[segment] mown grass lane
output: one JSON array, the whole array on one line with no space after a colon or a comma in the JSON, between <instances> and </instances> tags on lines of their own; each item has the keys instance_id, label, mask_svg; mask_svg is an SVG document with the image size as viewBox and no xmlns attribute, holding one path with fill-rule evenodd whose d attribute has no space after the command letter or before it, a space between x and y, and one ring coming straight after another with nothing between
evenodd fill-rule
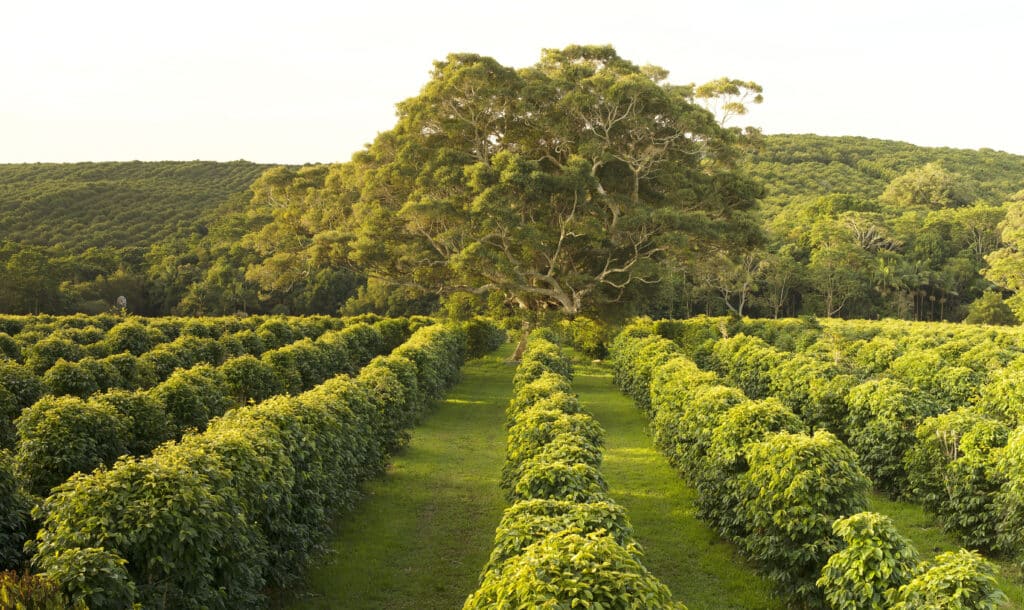
<instances>
[{"instance_id":1,"label":"mown grass lane","mask_svg":"<svg viewBox=\"0 0 1024 610\"><path fill-rule=\"evenodd\" d=\"M646 431L646 420L630 398L620 393L611 381L611 371L608 365L577 361L573 386L581 401L594 415L606 430L606 446L601 470L609 484L612 497L625 507L645 552L644 565L672 590L676 599L684 602L690 610L781 609L784 605L772 596L772 587L739 554L736 548L696 518L694 505L695 493L678 475L665 458L654 446Z\"/></svg>"},{"instance_id":2,"label":"mown grass lane","mask_svg":"<svg viewBox=\"0 0 1024 610\"><path fill-rule=\"evenodd\" d=\"M413 432L412 442L395 457L385 477L368 484L367 495L356 508L338 518L330 550L295 589L275 601L274 607L291 609L459 609L468 595L478 587L478 576L492 549L494 532L505 505L499 482L505 444L504 410L511 394L511 379L516 367L506 362L512 348L508 345L492 355L466 363L461 381Z\"/></svg>"}]
</instances>

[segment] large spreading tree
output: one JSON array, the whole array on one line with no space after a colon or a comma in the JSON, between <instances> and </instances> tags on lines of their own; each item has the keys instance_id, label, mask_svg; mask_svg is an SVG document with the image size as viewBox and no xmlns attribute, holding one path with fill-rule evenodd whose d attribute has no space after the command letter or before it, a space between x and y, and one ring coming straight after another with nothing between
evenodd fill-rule
<instances>
[{"instance_id":1,"label":"large spreading tree","mask_svg":"<svg viewBox=\"0 0 1024 610\"><path fill-rule=\"evenodd\" d=\"M732 115L744 112L743 102L760 102L760 88L754 83L723 79L702 87L669 84L665 69L629 63L608 46L574 46L561 50L545 50L538 64L518 71L476 54L454 54L435 64L431 79L418 95L398 105L399 122L346 164L323 169L273 169L254 185L256 204L272 211L274 220L251 238L268 262L250 269L249 277L284 284L324 266L345 266L379 282L442 296L455 292L495 295L506 303L533 312L552 310L570 316L642 295L648 287L727 247L731 252L758 239L752 208L761 188L737 169L737 162L756 134L725 126L708 106Z\"/></svg>"}]
</instances>

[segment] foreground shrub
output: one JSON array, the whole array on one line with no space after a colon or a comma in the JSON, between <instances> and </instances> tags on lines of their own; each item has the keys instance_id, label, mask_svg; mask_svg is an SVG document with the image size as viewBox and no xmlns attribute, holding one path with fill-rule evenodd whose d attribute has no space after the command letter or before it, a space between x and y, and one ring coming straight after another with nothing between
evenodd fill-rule
<instances>
[{"instance_id":1,"label":"foreground shrub","mask_svg":"<svg viewBox=\"0 0 1024 610\"><path fill-rule=\"evenodd\" d=\"M52 595L58 594L62 597L65 590L68 594L69 606L87 608L94 610L132 608L136 597L136 589L126 569L126 560L101 548L76 548L69 548L64 552L59 563L45 575L46 579L58 585Z\"/></svg>"},{"instance_id":2,"label":"foreground shrub","mask_svg":"<svg viewBox=\"0 0 1024 610\"><path fill-rule=\"evenodd\" d=\"M226 381L228 390L236 404L245 404L249 402L260 402L276 394L282 393L284 389L276 370L264 361L247 354L227 360L220 368Z\"/></svg>"},{"instance_id":3,"label":"foreground shrub","mask_svg":"<svg viewBox=\"0 0 1024 610\"><path fill-rule=\"evenodd\" d=\"M962 409L927 419L916 430L917 442L907 453L905 460L911 490L927 509L938 514L945 528L959 536L974 548L991 551L999 548L1000 517L996 507L996 497L1006 481L997 466L1000 449L1005 446L1009 437L1009 431L1003 423L986 417L972 409Z\"/></svg>"},{"instance_id":4,"label":"foreground shrub","mask_svg":"<svg viewBox=\"0 0 1024 610\"><path fill-rule=\"evenodd\" d=\"M999 522L1000 549L1001 548L1018 557L1024 549L1024 428L1016 428L1010 435L1005 448L999 455L996 467L1005 483L996 495L996 505Z\"/></svg>"},{"instance_id":5,"label":"foreground shrub","mask_svg":"<svg viewBox=\"0 0 1024 610\"><path fill-rule=\"evenodd\" d=\"M109 405L88 402L72 397L53 397L47 396L25 411L15 422L18 432L17 452L15 458L16 470L28 489L34 494L45 496L51 488L63 482L72 474L78 472L89 472L102 465L109 465L126 452L126 442L129 432L126 419Z\"/></svg>"},{"instance_id":6,"label":"foreground shrub","mask_svg":"<svg viewBox=\"0 0 1024 610\"><path fill-rule=\"evenodd\" d=\"M741 547L763 566L770 579L778 585L783 593L816 605L822 593L815 584L828 558L840 548L839 540L833 535L832 524L838 517L864 511L870 482L859 470L854 453L828 432L818 431L812 436L782 432L748 446L747 453L750 469L741 477L740 492L746 499L737 509L738 519L744 523L749 534L738 540Z\"/></svg>"},{"instance_id":7,"label":"foreground shrub","mask_svg":"<svg viewBox=\"0 0 1024 610\"><path fill-rule=\"evenodd\" d=\"M587 463L570 463L563 461L550 461L539 455L524 462L509 498L514 501L536 499L557 499L575 502L588 502L602 499L607 489L607 484L597 469Z\"/></svg>"},{"instance_id":8,"label":"foreground shrub","mask_svg":"<svg viewBox=\"0 0 1024 610\"><path fill-rule=\"evenodd\" d=\"M649 610L679 608L673 601L669 589L652 575L639 561L641 553L636 544L620 545L612 536L597 532L585 535L571 531L563 531L548 536L526 548L524 552L506 561L501 567L486 574L479 589L467 599L463 609L567 608L579 606L580 600L585 600L592 608L643 609Z\"/></svg>"},{"instance_id":9,"label":"foreground shrub","mask_svg":"<svg viewBox=\"0 0 1024 610\"><path fill-rule=\"evenodd\" d=\"M0 386L2 386L13 395L16 405L20 408L25 408L33 404L43 394L44 388L40 379L27 367L11 361L0 359Z\"/></svg>"},{"instance_id":10,"label":"foreground shrub","mask_svg":"<svg viewBox=\"0 0 1024 610\"><path fill-rule=\"evenodd\" d=\"M13 448L17 437L13 421L21 413L21 408L17 403L15 396L0 384L0 450Z\"/></svg>"},{"instance_id":11,"label":"foreground shrub","mask_svg":"<svg viewBox=\"0 0 1024 610\"><path fill-rule=\"evenodd\" d=\"M712 349L712 360L715 370L752 399L757 399L770 396L772 371L785 360L793 357L770 346L760 338L739 334L738 335L717 341Z\"/></svg>"},{"instance_id":12,"label":"foreground shrub","mask_svg":"<svg viewBox=\"0 0 1024 610\"><path fill-rule=\"evenodd\" d=\"M161 403L144 391L111 390L105 393L93 395L88 402L111 406L126 419L126 448L128 453L139 456L145 455L164 442L174 437L175 431L172 420L165 411Z\"/></svg>"},{"instance_id":13,"label":"foreground shrub","mask_svg":"<svg viewBox=\"0 0 1024 610\"><path fill-rule=\"evenodd\" d=\"M43 374L43 384L49 393L58 396L68 395L85 398L98 391L99 386L93 374L79 362L70 362L60 359Z\"/></svg>"},{"instance_id":14,"label":"foreground shrub","mask_svg":"<svg viewBox=\"0 0 1024 610\"><path fill-rule=\"evenodd\" d=\"M771 395L777 398L798 415L813 429L824 429L843 437L843 420L847 410L846 397L848 391L854 383L853 376L840 374L837 364L801 354L797 354L778 363L769 373L769 384Z\"/></svg>"},{"instance_id":15,"label":"foreground shrub","mask_svg":"<svg viewBox=\"0 0 1024 610\"><path fill-rule=\"evenodd\" d=\"M733 406L749 400L739 389L719 385L716 374L699 370L694 363L687 358L674 358L655 369L651 379L650 390L653 416L651 426L655 444L667 455L670 462L681 471L688 480L693 481L702 468L704 458L710 444L711 433L717 425L720 417Z\"/></svg>"},{"instance_id":16,"label":"foreground shrub","mask_svg":"<svg viewBox=\"0 0 1024 610\"><path fill-rule=\"evenodd\" d=\"M567 410L579 405L574 398L563 394L557 394L551 398L541 401L521 414L514 425L509 428L506 447L506 459L502 474L502 486L506 489L512 489L519 477L519 469L525 461L535 456L544 446L553 441L556 437L563 434L572 436L577 444L600 448L603 444L604 431L596 420L588 414L579 412L575 413ZM550 403L556 400L569 406L564 408L560 405L556 408Z\"/></svg>"},{"instance_id":17,"label":"foreground shrub","mask_svg":"<svg viewBox=\"0 0 1024 610\"><path fill-rule=\"evenodd\" d=\"M962 550L943 553L922 565L923 572L898 590L898 603L892 606L893 610L941 609L946 610L997 610L1007 599L998 588L995 567L975 551Z\"/></svg>"},{"instance_id":18,"label":"foreground shrub","mask_svg":"<svg viewBox=\"0 0 1024 610\"><path fill-rule=\"evenodd\" d=\"M884 378L867 381L853 388L846 397L849 407L846 426L849 445L857 454L860 466L878 488L896 495L906 490L907 477L904 465L904 456L916 442L915 430L924 419L935 414L932 403L923 399L903 383L895 379Z\"/></svg>"},{"instance_id":19,"label":"foreground shrub","mask_svg":"<svg viewBox=\"0 0 1024 610\"><path fill-rule=\"evenodd\" d=\"M204 364L185 370L177 370L167 380L150 390L150 395L161 403L175 426L176 434L180 435L190 428L201 430L205 428L210 418L221 415L235 404L230 400L226 382L222 373L210 365Z\"/></svg>"},{"instance_id":20,"label":"foreground shrub","mask_svg":"<svg viewBox=\"0 0 1024 610\"><path fill-rule=\"evenodd\" d=\"M416 421L419 415L417 395L417 383L414 363L400 356L387 356L376 358L363 368L357 380L376 407L377 432L386 451L391 452L407 444L410 438L408 430Z\"/></svg>"},{"instance_id":21,"label":"foreground shrub","mask_svg":"<svg viewBox=\"0 0 1024 610\"><path fill-rule=\"evenodd\" d=\"M741 509L741 505L749 500L750 489L746 487L747 482L741 477L750 467L747 453L750 446L780 432L799 433L806 429L800 419L776 399L755 401L747 400L732 407L719 418L718 424L712 432L706 456L699 471L695 473L695 485L698 491L697 505L699 517L709 520L725 537L745 536L752 524Z\"/></svg>"},{"instance_id":22,"label":"foreground shrub","mask_svg":"<svg viewBox=\"0 0 1024 610\"><path fill-rule=\"evenodd\" d=\"M185 460L181 454L168 453L159 458L121 461L110 470L72 477L44 500L39 515L44 524L35 541L35 566L49 574L75 576L82 559L70 549L103 549L105 556L92 558L108 564L122 564L136 587L137 599L145 608L249 608L262 602L258 594L265 555L264 545L256 529L243 518L237 495L225 482L229 476L211 456L200 470L195 460ZM116 603L105 608L125 608ZM110 578L101 571L101 578Z\"/></svg>"},{"instance_id":23,"label":"foreground shrub","mask_svg":"<svg viewBox=\"0 0 1024 610\"><path fill-rule=\"evenodd\" d=\"M623 507L609 500L583 503L557 499L533 499L517 502L505 510L495 534L495 545L483 574L498 568L507 560L522 553L527 547L551 534L566 531L574 531L583 535L599 532L605 532L620 544L625 545L632 541L633 530Z\"/></svg>"},{"instance_id":24,"label":"foreground shrub","mask_svg":"<svg viewBox=\"0 0 1024 610\"><path fill-rule=\"evenodd\" d=\"M514 424L516 419L527 409L546 399L551 399L555 400L560 409L564 410L566 405L575 400L571 395L571 383L563 376L550 371L544 371L540 376L520 387L519 391L514 394L506 410L506 427ZM563 397L556 399L551 398L560 393ZM578 402L574 403L578 406Z\"/></svg>"},{"instance_id":25,"label":"foreground shrub","mask_svg":"<svg viewBox=\"0 0 1024 610\"><path fill-rule=\"evenodd\" d=\"M82 347L68 339L56 336L52 336L41 340L24 349L25 365L37 375L41 375L54 365L58 360L62 359L72 362L78 361L86 355Z\"/></svg>"},{"instance_id":26,"label":"foreground shrub","mask_svg":"<svg viewBox=\"0 0 1024 610\"><path fill-rule=\"evenodd\" d=\"M831 556L825 566L817 583L824 591L828 607L834 610L885 610L891 607L900 587L909 583L915 574L918 558L917 554L909 540L900 535L889 518L876 513L862 512L846 518L836 520L833 524L833 533L843 541L844 548Z\"/></svg>"}]
</instances>

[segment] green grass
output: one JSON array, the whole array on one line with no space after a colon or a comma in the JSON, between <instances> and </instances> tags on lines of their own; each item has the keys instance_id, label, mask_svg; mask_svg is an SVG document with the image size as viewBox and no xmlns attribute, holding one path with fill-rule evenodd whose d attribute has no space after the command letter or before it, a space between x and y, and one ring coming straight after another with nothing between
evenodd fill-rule
<instances>
[{"instance_id":1,"label":"green grass","mask_svg":"<svg viewBox=\"0 0 1024 610\"><path fill-rule=\"evenodd\" d=\"M955 537L944 531L934 516L930 514L920 505L913 503L893 500L880 493L873 493L869 500L869 510L888 516L896 526L899 532L912 541L922 559L931 558L942 552L957 550L962 547ZM1024 608L1024 577L1019 566L1007 561L996 561L999 571L999 581L1000 587L1010 600L1004 608Z\"/></svg>"},{"instance_id":2,"label":"green grass","mask_svg":"<svg viewBox=\"0 0 1024 610\"><path fill-rule=\"evenodd\" d=\"M646 419L630 399L619 392L612 384L610 369L606 364L577 363L573 388L606 430L606 446L601 471L609 484L611 496L625 507L639 541L645 550L644 565L672 590L676 599L684 602L690 610L767 609L784 608L783 604L772 596L772 587L739 554L737 549L696 518L694 506L695 493L678 475L665 458L654 447L646 431Z\"/></svg>"},{"instance_id":3,"label":"green grass","mask_svg":"<svg viewBox=\"0 0 1024 610\"><path fill-rule=\"evenodd\" d=\"M498 486L505 448L504 411L510 395L514 366L505 362L512 349L509 345L493 355L466 363L462 380L413 432L412 443L395 458L385 477L367 485L367 496L356 509L338 518L330 552L310 571L304 583L273 605L281 609L449 609L461 607L467 596L477 588L479 574L493 547L493 536L506 503Z\"/></svg>"}]
</instances>

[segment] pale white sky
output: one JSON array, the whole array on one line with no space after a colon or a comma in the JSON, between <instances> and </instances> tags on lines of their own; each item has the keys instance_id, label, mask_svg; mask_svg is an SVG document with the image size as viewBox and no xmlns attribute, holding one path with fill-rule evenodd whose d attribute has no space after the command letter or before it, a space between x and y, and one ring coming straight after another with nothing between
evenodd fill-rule
<instances>
[{"instance_id":1,"label":"pale white sky","mask_svg":"<svg viewBox=\"0 0 1024 610\"><path fill-rule=\"evenodd\" d=\"M1020 36L1024 13L1019 2L983 0L949 2L746 0L696 2L685 0L457 2L453 0L320 2L302 0L237 2L180 0L169 2L89 0L61 1L6 0L0 4L0 162L134 160L233 160L290 163L342 161L394 123L394 103L416 94L428 78L432 62L451 52L477 52L518 68L535 63L542 48L611 43L628 60L667 67L674 83L703 82L721 76L754 80L764 85L766 101L744 120L770 133L809 133L879 137L935 146L990 148L1024 154L1022 51Z\"/></svg>"}]
</instances>

